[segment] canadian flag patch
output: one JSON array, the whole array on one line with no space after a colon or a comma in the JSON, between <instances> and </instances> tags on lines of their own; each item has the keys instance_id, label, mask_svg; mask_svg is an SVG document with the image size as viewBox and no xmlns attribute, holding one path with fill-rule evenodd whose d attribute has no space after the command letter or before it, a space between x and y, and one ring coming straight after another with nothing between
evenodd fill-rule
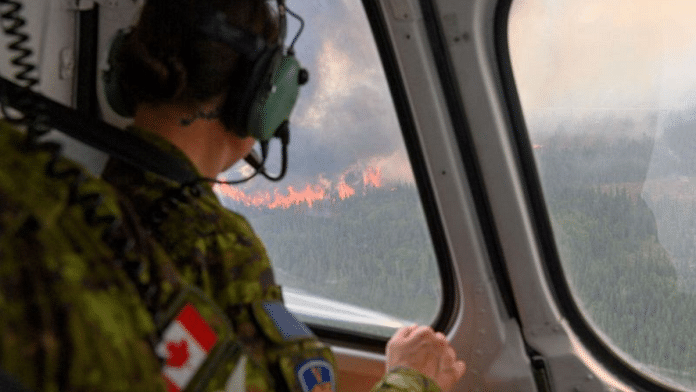
<instances>
[{"instance_id":1,"label":"canadian flag patch","mask_svg":"<svg viewBox=\"0 0 696 392\"><path fill-rule=\"evenodd\" d=\"M178 392L184 390L205 361L210 351L214 346L218 339L215 333L192 304L187 303L172 322L166 328L163 333L162 338L155 349L157 355L167 360L161 370L169 392Z\"/></svg>"}]
</instances>

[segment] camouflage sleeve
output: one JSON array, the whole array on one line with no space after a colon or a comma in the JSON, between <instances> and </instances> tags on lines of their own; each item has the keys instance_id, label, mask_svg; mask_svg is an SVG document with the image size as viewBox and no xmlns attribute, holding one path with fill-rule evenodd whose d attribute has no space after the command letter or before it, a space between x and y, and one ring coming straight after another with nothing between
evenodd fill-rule
<instances>
[{"instance_id":1,"label":"camouflage sleeve","mask_svg":"<svg viewBox=\"0 0 696 392\"><path fill-rule=\"evenodd\" d=\"M44 145L27 148L23 136L0 121L0 368L28 388L35 391L90 391L165 390L159 375L159 365L146 339L153 329L152 322L124 274L112 268L112 253L102 238L104 224L90 224L80 200L101 201L90 205L94 217L119 213L114 196L106 185L84 173L77 165L57 157Z\"/></svg>"},{"instance_id":2,"label":"camouflage sleeve","mask_svg":"<svg viewBox=\"0 0 696 392\"><path fill-rule=\"evenodd\" d=\"M372 392L440 392L440 389L434 381L414 370L406 368L397 368L386 374L381 380L372 390Z\"/></svg>"}]
</instances>

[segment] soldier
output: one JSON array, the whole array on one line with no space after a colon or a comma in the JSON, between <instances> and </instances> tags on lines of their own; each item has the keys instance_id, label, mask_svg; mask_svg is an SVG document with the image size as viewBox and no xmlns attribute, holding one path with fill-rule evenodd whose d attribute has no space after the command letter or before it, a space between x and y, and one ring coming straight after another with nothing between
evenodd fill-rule
<instances>
[{"instance_id":1,"label":"soldier","mask_svg":"<svg viewBox=\"0 0 696 392\"><path fill-rule=\"evenodd\" d=\"M85 175L73 164L38 146L24 152L19 134L6 130L2 168L12 176L0 177L0 303L1 319L0 360L4 369L34 390L154 390L259 391L336 391L336 367L331 351L285 309L264 248L244 218L221 207L206 179L213 178L249 153L256 139L267 139L281 124L263 124L269 113L256 102L264 79L284 71L287 56L283 53L278 21L263 0L219 0L202 3L196 0L148 0L138 23L115 50L110 101L117 111L135 117L128 131L141 137L150 148L161 152L198 174L199 181L181 183L114 159L108 165L102 177L114 187ZM448 391L465 370L443 335L426 326L399 329L387 346L387 373L373 391Z\"/></svg>"}]
</instances>

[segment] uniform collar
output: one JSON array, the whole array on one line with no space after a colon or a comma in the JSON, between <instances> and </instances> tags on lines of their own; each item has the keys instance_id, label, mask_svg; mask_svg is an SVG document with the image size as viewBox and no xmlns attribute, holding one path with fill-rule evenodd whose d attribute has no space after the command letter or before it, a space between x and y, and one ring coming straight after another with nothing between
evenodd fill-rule
<instances>
[{"instance_id":1,"label":"uniform collar","mask_svg":"<svg viewBox=\"0 0 696 392\"><path fill-rule=\"evenodd\" d=\"M156 166L159 168L165 167L165 169L152 170L146 165L142 166L137 164L131 163L127 165L146 173L146 179L159 181L163 181L170 186L196 185L207 193L213 194L211 186L205 180L194 164L182 150L165 138L155 133L140 127L132 126L128 126L124 131L138 138L143 144L137 148L143 153L147 153L149 151L156 152L159 159ZM112 159L110 166L120 166L126 162L118 159Z\"/></svg>"}]
</instances>

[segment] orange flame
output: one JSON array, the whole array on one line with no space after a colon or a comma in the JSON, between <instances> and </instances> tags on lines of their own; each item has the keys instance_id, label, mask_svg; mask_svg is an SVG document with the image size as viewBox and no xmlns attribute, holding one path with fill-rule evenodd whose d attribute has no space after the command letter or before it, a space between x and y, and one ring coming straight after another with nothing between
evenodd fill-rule
<instances>
[{"instance_id":1,"label":"orange flame","mask_svg":"<svg viewBox=\"0 0 696 392\"><path fill-rule=\"evenodd\" d=\"M338 188L339 196L342 200L352 196L355 194L355 190L351 187L345 183L345 180L343 176L342 176L340 181L338 185Z\"/></svg>"},{"instance_id":2,"label":"orange flame","mask_svg":"<svg viewBox=\"0 0 696 392\"><path fill-rule=\"evenodd\" d=\"M264 206L271 209L280 208L286 209L294 205L301 205L305 202L310 208L317 201L335 197L336 194L331 195L323 185L316 185L306 184L305 188L300 191L296 191L291 185L287 189L287 194L283 193L276 188L271 196L269 191L264 192L258 191L252 194L247 194L243 191L235 187L228 185L215 185L216 191L223 194L235 201L243 204L249 206L259 207ZM363 182L365 189L369 186L377 188L381 187L382 183L382 176L379 167L367 167L363 173ZM338 197L342 200L346 199L355 195L355 189L345 182L345 176L342 175L335 189L338 193ZM330 184L324 184L327 188Z\"/></svg>"},{"instance_id":3,"label":"orange flame","mask_svg":"<svg viewBox=\"0 0 696 392\"><path fill-rule=\"evenodd\" d=\"M241 203L247 206L255 206L253 207L265 206L268 208L288 208L293 205L299 205L306 202L311 207L315 201L324 199L325 191L320 187L307 184L303 191L296 191L292 186L288 187L288 194L284 195L275 189L272 197L269 192L259 192L249 195L238 189L231 186L216 186L217 190L233 200Z\"/></svg>"},{"instance_id":4,"label":"orange flame","mask_svg":"<svg viewBox=\"0 0 696 392\"><path fill-rule=\"evenodd\" d=\"M242 191L232 186L228 185L214 185L215 190L224 194L234 200L242 203L247 206L253 206L257 207L270 204L271 200L270 193L266 192L258 192L252 195L247 195Z\"/></svg>"},{"instance_id":5,"label":"orange flame","mask_svg":"<svg viewBox=\"0 0 696 392\"><path fill-rule=\"evenodd\" d=\"M364 171L363 176L364 187L372 186L377 188L381 187L382 179L381 170L377 167L372 167L370 166Z\"/></svg>"},{"instance_id":6,"label":"orange flame","mask_svg":"<svg viewBox=\"0 0 696 392\"><path fill-rule=\"evenodd\" d=\"M279 193L277 189L274 192L274 199L272 203L268 204L268 208L289 208L292 204L299 205L304 202L306 202L310 208L315 201L324 199L325 193L324 189L318 186L312 186L307 184L304 190L298 192L291 186L288 187L288 196Z\"/></svg>"}]
</instances>

